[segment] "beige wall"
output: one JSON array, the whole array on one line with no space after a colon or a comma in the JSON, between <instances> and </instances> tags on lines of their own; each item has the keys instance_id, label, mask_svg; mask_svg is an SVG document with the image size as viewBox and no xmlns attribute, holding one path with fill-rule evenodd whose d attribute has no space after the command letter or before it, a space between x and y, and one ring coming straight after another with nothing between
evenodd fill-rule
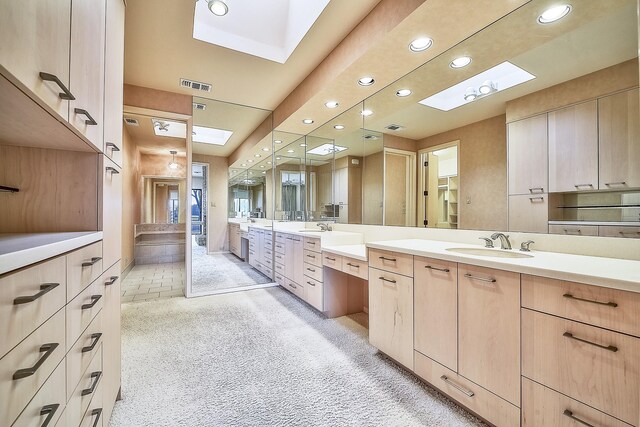
<instances>
[{"instance_id":1,"label":"beige wall","mask_svg":"<svg viewBox=\"0 0 640 427\"><path fill-rule=\"evenodd\" d=\"M122 208L122 272L131 266L134 259L134 225L140 222L141 216L141 212L140 163L140 154L138 149L125 128L123 128L123 186L122 191L123 195Z\"/></svg>"},{"instance_id":2,"label":"beige wall","mask_svg":"<svg viewBox=\"0 0 640 427\"><path fill-rule=\"evenodd\" d=\"M486 230L507 230L507 167L505 114L429 137L419 141L417 146L418 150L460 139L460 154L459 227L463 229Z\"/></svg>"},{"instance_id":3,"label":"beige wall","mask_svg":"<svg viewBox=\"0 0 640 427\"><path fill-rule=\"evenodd\" d=\"M382 224L383 216L383 211L382 207L383 201L383 174L384 154L382 150L364 158L363 179L363 224Z\"/></svg>"},{"instance_id":4,"label":"beige wall","mask_svg":"<svg viewBox=\"0 0 640 427\"><path fill-rule=\"evenodd\" d=\"M193 154L192 159L193 162L199 162L208 164L208 180L207 184L208 192L207 196L208 200L207 236L208 240L208 251L213 252L228 251L228 226L227 228L228 204L227 194L228 186L228 165L227 158L222 157L197 154Z\"/></svg>"}]
</instances>

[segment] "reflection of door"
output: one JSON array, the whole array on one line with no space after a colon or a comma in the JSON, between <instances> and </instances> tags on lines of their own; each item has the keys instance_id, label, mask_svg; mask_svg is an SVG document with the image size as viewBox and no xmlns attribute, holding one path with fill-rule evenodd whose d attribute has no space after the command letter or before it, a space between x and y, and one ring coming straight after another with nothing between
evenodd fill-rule
<instances>
[{"instance_id":1,"label":"reflection of door","mask_svg":"<svg viewBox=\"0 0 640 427\"><path fill-rule=\"evenodd\" d=\"M385 149L385 162L384 166L385 170L384 193L384 225L397 226L415 226L415 181L416 177L415 172L415 153L398 150Z\"/></svg>"},{"instance_id":2,"label":"reflection of door","mask_svg":"<svg viewBox=\"0 0 640 427\"><path fill-rule=\"evenodd\" d=\"M429 148L420 151L420 193L418 211L420 226L444 228L457 228L458 220L459 161L459 140Z\"/></svg>"}]
</instances>

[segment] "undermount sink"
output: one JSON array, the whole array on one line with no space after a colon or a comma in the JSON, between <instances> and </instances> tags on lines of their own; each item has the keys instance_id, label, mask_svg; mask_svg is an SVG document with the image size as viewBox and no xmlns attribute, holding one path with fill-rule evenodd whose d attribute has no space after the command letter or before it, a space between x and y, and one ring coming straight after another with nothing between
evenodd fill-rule
<instances>
[{"instance_id":1,"label":"undermount sink","mask_svg":"<svg viewBox=\"0 0 640 427\"><path fill-rule=\"evenodd\" d=\"M306 229L304 230L300 230L297 232L306 233L320 233L325 231L323 230L310 230Z\"/></svg>"},{"instance_id":2,"label":"undermount sink","mask_svg":"<svg viewBox=\"0 0 640 427\"><path fill-rule=\"evenodd\" d=\"M533 256L521 252L517 252L506 250L493 249L477 248L446 248L447 251L470 255L482 256L486 257L505 258L532 258Z\"/></svg>"}]
</instances>

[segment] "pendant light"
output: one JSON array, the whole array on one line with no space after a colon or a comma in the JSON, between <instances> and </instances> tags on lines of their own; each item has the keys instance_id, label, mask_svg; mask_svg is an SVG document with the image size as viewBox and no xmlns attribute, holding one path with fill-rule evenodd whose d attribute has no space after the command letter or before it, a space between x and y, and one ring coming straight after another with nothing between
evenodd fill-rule
<instances>
[{"instance_id":1,"label":"pendant light","mask_svg":"<svg viewBox=\"0 0 640 427\"><path fill-rule=\"evenodd\" d=\"M177 151L173 150L169 151L172 155L172 160L168 165L169 169L175 170L178 169L178 165L175 160L175 156L177 153Z\"/></svg>"}]
</instances>

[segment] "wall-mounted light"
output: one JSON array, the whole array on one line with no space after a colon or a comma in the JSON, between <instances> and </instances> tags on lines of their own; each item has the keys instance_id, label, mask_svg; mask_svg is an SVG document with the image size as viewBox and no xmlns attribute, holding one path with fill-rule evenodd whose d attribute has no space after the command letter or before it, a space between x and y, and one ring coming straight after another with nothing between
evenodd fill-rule
<instances>
[{"instance_id":1,"label":"wall-mounted light","mask_svg":"<svg viewBox=\"0 0 640 427\"><path fill-rule=\"evenodd\" d=\"M225 1L221 0L207 0L209 10L215 15L218 16L223 16L227 14L228 12L228 6Z\"/></svg>"},{"instance_id":2,"label":"wall-mounted light","mask_svg":"<svg viewBox=\"0 0 640 427\"><path fill-rule=\"evenodd\" d=\"M168 165L169 169L175 170L178 169L179 165L177 164L175 160L175 156L177 153L177 151L173 150L169 151L172 155L172 160Z\"/></svg>"}]
</instances>

